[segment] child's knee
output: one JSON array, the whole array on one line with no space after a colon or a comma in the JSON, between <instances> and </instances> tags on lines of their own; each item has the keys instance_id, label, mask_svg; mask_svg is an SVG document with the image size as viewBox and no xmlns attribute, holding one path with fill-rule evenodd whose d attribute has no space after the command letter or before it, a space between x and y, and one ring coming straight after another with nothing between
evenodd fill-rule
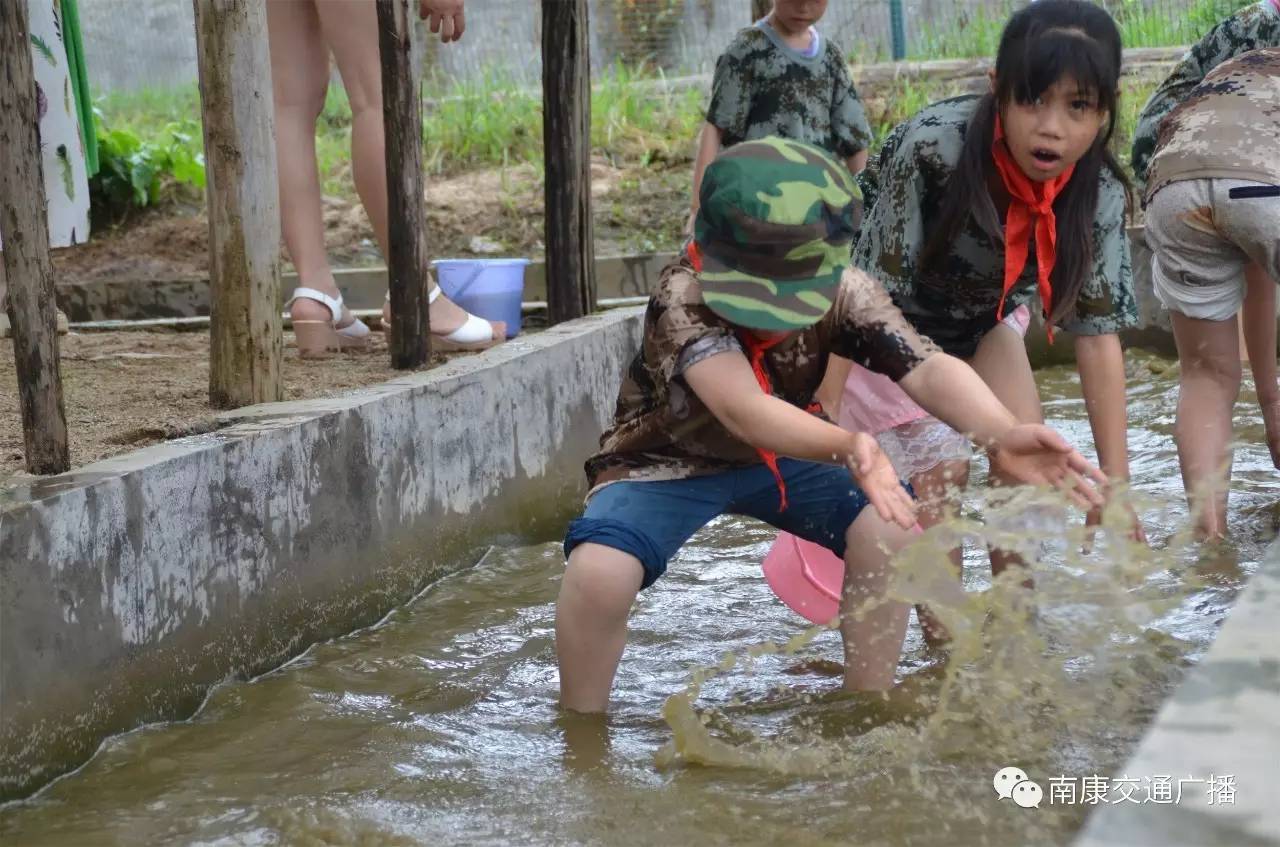
<instances>
[{"instance_id":1,"label":"child's knee","mask_svg":"<svg viewBox=\"0 0 1280 847\"><path fill-rule=\"evenodd\" d=\"M867 505L849 525L845 535L846 546L844 556L846 566L864 571L882 569L885 561L920 534L919 528L905 529L893 521L882 518L873 505Z\"/></svg>"},{"instance_id":2,"label":"child's knee","mask_svg":"<svg viewBox=\"0 0 1280 847\"><path fill-rule=\"evenodd\" d=\"M645 579L645 569L638 558L626 552L592 542L585 542L575 547L569 555L562 591L562 600L573 595L605 609L616 607L628 610Z\"/></svg>"},{"instance_id":3,"label":"child's knee","mask_svg":"<svg viewBox=\"0 0 1280 847\"><path fill-rule=\"evenodd\" d=\"M1192 376L1211 379L1225 390L1234 391L1238 390L1242 377L1242 365L1236 348L1232 348L1229 354L1218 350L1192 350L1189 355L1184 356L1180 364L1184 376Z\"/></svg>"}]
</instances>

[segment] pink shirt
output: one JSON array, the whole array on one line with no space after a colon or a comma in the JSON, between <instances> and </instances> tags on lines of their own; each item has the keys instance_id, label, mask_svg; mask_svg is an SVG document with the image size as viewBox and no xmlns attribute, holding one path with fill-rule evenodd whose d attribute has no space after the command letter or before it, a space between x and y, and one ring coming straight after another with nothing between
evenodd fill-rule
<instances>
[{"instance_id":1,"label":"pink shirt","mask_svg":"<svg viewBox=\"0 0 1280 847\"><path fill-rule=\"evenodd\" d=\"M854 364L846 381L836 423L848 431L878 434L898 426L928 417L928 413L911 399L897 384L887 377ZM1003 323L1025 336L1030 319L1028 306L1023 305L1006 315Z\"/></svg>"}]
</instances>

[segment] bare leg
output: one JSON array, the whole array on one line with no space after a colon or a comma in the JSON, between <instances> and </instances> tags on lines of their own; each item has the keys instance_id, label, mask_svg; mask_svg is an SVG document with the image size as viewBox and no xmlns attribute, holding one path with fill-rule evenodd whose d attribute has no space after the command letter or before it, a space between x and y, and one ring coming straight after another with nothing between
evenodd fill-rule
<instances>
[{"instance_id":1,"label":"bare leg","mask_svg":"<svg viewBox=\"0 0 1280 847\"><path fill-rule=\"evenodd\" d=\"M957 510L959 493L967 486L969 474L969 463L965 461L947 461L912 477L910 481L919 502L917 517L922 528L927 530L954 516ZM942 623L923 605L916 605L916 612L926 641L930 646L937 647L949 640L949 635ZM955 547L948 554L957 577L961 574L963 566L963 548Z\"/></svg>"},{"instance_id":2,"label":"bare leg","mask_svg":"<svg viewBox=\"0 0 1280 847\"><path fill-rule=\"evenodd\" d=\"M643 581L643 569L638 559L629 554L594 543L583 543L574 549L567 564L556 606L556 642L561 688L560 703L563 708L584 713L606 712L611 687L626 641L628 616Z\"/></svg>"},{"instance_id":3,"label":"bare leg","mask_svg":"<svg viewBox=\"0 0 1280 847\"><path fill-rule=\"evenodd\" d=\"M880 518L874 508L867 507L862 511L846 532L845 576L841 606L841 631L844 645L845 671L843 687L846 691L883 691L892 688L908 620L909 607L905 604L885 600L892 571L890 557L913 538L909 532Z\"/></svg>"},{"instance_id":4,"label":"bare leg","mask_svg":"<svg viewBox=\"0 0 1280 847\"><path fill-rule=\"evenodd\" d=\"M1197 531L1204 538L1222 537L1226 532L1227 481L1231 464L1232 410L1238 395L1241 377L1236 316L1224 321L1212 321L1190 318L1175 311L1170 311L1181 367L1180 387L1175 435L1184 484L1193 512L1198 514Z\"/></svg>"},{"instance_id":5,"label":"bare leg","mask_svg":"<svg viewBox=\"0 0 1280 847\"><path fill-rule=\"evenodd\" d=\"M389 256L385 139L376 10L373 0L321 0L317 4L319 24L326 42L332 50L339 69L352 111L352 167L356 189L368 214L383 257ZM466 321L467 313L443 295L429 306L432 334L445 335L459 328ZM499 328L494 326L493 337L499 337Z\"/></svg>"},{"instance_id":6,"label":"bare leg","mask_svg":"<svg viewBox=\"0 0 1280 847\"><path fill-rule=\"evenodd\" d=\"M1246 269L1246 295L1241 312L1242 320L1242 332L1248 349L1250 365L1266 429L1266 438L1274 466L1280 470L1280 384L1277 377L1276 339L1276 307L1277 281L1270 278L1262 266L1251 262Z\"/></svg>"},{"instance_id":7,"label":"bare leg","mask_svg":"<svg viewBox=\"0 0 1280 847\"><path fill-rule=\"evenodd\" d=\"M1043 413L1033 373L1027 355L1024 339L1014 330L1000 323L982 339L971 364L997 397L1015 416L1022 423L1043 423ZM990 549L993 576L999 576L1009 566L1026 567L1021 558L1008 551ZM991 481L996 484L1008 484L1012 481L997 476Z\"/></svg>"},{"instance_id":8,"label":"bare leg","mask_svg":"<svg viewBox=\"0 0 1280 847\"><path fill-rule=\"evenodd\" d=\"M272 0L266 3L275 113L278 177L283 238L302 285L336 297L338 293L325 248L320 186L316 162L315 126L324 104L329 75L328 51L322 38L314 0ZM326 305L310 300L296 300L290 308L294 320L326 321L332 318Z\"/></svg>"}]
</instances>

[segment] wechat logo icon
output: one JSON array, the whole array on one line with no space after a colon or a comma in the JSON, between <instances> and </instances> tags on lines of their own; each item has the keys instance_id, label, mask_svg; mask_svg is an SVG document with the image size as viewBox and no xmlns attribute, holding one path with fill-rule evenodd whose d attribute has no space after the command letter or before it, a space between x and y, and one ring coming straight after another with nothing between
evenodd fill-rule
<instances>
[{"instance_id":1,"label":"wechat logo icon","mask_svg":"<svg viewBox=\"0 0 1280 847\"><path fill-rule=\"evenodd\" d=\"M1043 797L1043 790L1039 784L1029 779L1025 771L1017 767L1004 767L997 771L993 779L993 786L1000 800L1010 799L1021 808L1039 808Z\"/></svg>"}]
</instances>

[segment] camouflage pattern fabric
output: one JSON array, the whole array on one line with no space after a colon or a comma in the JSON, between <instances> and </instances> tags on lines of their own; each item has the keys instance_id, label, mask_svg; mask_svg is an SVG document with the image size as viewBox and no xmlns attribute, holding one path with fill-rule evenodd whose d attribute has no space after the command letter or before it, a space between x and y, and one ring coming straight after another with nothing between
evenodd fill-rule
<instances>
[{"instance_id":1,"label":"camouflage pattern fabric","mask_svg":"<svg viewBox=\"0 0 1280 847\"><path fill-rule=\"evenodd\" d=\"M771 27L752 27L741 30L717 61L706 120L723 132L722 144L727 147L744 141L775 135L813 144L845 159L870 146L871 132L863 107L846 66L842 50L824 35L820 54L811 59L784 45Z\"/></svg>"},{"instance_id":2,"label":"camouflage pattern fabric","mask_svg":"<svg viewBox=\"0 0 1280 847\"><path fill-rule=\"evenodd\" d=\"M1193 47L1151 96L1141 112L1135 131L1132 147L1132 167L1140 187L1147 181L1150 162L1158 141L1161 122L1218 65L1245 52L1263 48L1280 46L1280 11L1272 0L1260 0L1219 23Z\"/></svg>"},{"instance_id":3,"label":"camouflage pattern fabric","mask_svg":"<svg viewBox=\"0 0 1280 847\"><path fill-rule=\"evenodd\" d=\"M612 427L601 437L601 450L586 462L586 473L592 489L619 480L659 480L682 479L760 463L758 451L730 434L686 384L682 374L697 361L720 352L741 349L734 327L706 306L697 272L683 256L665 267L646 311L642 346L623 378ZM851 268L845 270L832 307L824 319L766 352L762 363L771 380L773 395L801 408L810 408L832 353L899 380L938 349L905 321L881 286L869 276Z\"/></svg>"},{"instance_id":4,"label":"camouflage pattern fabric","mask_svg":"<svg viewBox=\"0 0 1280 847\"><path fill-rule=\"evenodd\" d=\"M1217 67L1164 119L1151 166L1146 200L1173 181L1203 178L1242 179L1280 186L1280 47L1248 52Z\"/></svg>"},{"instance_id":5,"label":"camouflage pattern fabric","mask_svg":"<svg viewBox=\"0 0 1280 847\"><path fill-rule=\"evenodd\" d=\"M953 355L969 359L983 336L996 325L1004 271L1003 231L989 232L972 216L946 255L943 272L923 275L916 266L928 236L942 224L937 216L979 98L971 95L944 100L928 107L893 131L880 153L878 164L878 197L861 230L853 261L856 266L879 278L914 327ZM1073 314L1060 323L1063 330L1082 335L1106 335L1137 324L1138 317L1125 224L1127 199L1123 184L1105 168L1099 179L1099 198L1093 231L1093 270L1082 289ZM1006 312L1037 299L1035 250L1031 251L1021 276L1006 301Z\"/></svg>"},{"instance_id":6,"label":"camouflage pattern fabric","mask_svg":"<svg viewBox=\"0 0 1280 847\"><path fill-rule=\"evenodd\" d=\"M720 154L707 168L701 184L700 206L695 225L695 238L704 258L701 276L703 297L710 308L734 326L771 330L800 329L814 324L828 312L843 270L849 265L850 247L861 217L860 193L848 169L816 146L775 137L737 144Z\"/></svg>"}]
</instances>

